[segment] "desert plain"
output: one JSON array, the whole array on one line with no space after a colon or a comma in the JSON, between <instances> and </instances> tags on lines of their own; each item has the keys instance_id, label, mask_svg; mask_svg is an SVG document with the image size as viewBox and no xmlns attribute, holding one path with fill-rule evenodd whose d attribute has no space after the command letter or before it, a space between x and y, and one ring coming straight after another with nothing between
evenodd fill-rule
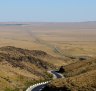
<instances>
[{"instance_id":1,"label":"desert plain","mask_svg":"<svg viewBox=\"0 0 96 91\"><path fill-rule=\"evenodd\" d=\"M94 82L95 82L96 74L94 70L96 70L96 22L73 22L61 23L51 22L47 23L43 22L44 23L38 22L39 23L33 22L28 22L24 23L24 22L19 23L13 22L8 22L4 23L0 23L0 90L5 91L25 91L30 85L43 81L52 79L51 75L46 72L49 70L55 70L59 69L60 66L64 66L65 70L65 73L63 74L65 77L69 77L68 79L70 80L70 77L73 77L73 82L75 78L74 87L74 89L69 91L75 91L73 90L79 91L75 89L81 89L85 86L83 89L85 91L87 85L88 88L89 86L89 91L90 91L91 88L94 89L93 86L96 86ZM56 86L57 90L58 89L58 85L60 89L65 86L65 85L73 88L70 84L71 84L71 80L68 84L64 84L67 82L67 78L59 80L57 80L52 82L50 87L49 83L49 88ZM88 73L88 78L84 84L80 84L83 82L80 78L81 83L77 83L80 85L76 86L78 77L78 81L80 77L84 78ZM87 82L91 79L92 83L92 84ZM90 77L94 75L94 79ZM77 87L80 86L80 88Z\"/></svg>"},{"instance_id":2,"label":"desert plain","mask_svg":"<svg viewBox=\"0 0 96 91\"><path fill-rule=\"evenodd\" d=\"M92 56L96 55L96 22L84 22L80 23L23 23L21 26L21 23L17 25L14 24L14 23L7 25L4 23L3 27L1 22L0 31L0 47L5 46L12 46L29 49L34 50L42 50L49 53L50 54L57 56L64 56L62 55L68 56L87 55Z\"/></svg>"}]
</instances>

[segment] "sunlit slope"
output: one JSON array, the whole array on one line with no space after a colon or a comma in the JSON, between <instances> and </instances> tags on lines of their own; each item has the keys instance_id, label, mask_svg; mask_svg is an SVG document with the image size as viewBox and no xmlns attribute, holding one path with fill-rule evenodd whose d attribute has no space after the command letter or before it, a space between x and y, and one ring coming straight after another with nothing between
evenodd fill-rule
<instances>
[{"instance_id":1,"label":"sunlit slope","mask_svg":"<svg viewBox=\"0 0 96 91\"><path fill-rule=\"evenodd\" d=\"M10 46L6 46L8 47L1 47L0 50L0 90L5 90L3 89L7 90L10 88L11 89L15 89L15 88L20 90L21 88L21 91L28 85L28 86L32 84L33 83L35 83L37 81L46 80L44 79L49 79L50 77L50 75L48 75L47 70L55 69L56 68L60 66L61 65L67 63L63 60L62 60L59 58L54 57L48 54L47 53L40 50L30 50L18 48ZM31 84L30 84L28 83L32 83Z\"/></svg>"},{"instance_id":2,"label":"sunlit slope","mask_svg":"<svg viewBox=\"0 0 96 91\"><path fill-rule=\"evenodd\" d=\"M69 65L65 66L64 67L64 71L65 69L64 75L66 78L55 80L49 83L48 87L43 91L47 91L47 89L49 89L48 91L54 91L52 90L56 91L60 91L58 90L65 91L95 91L96 89L96 58L94 57L80 57L78 58L77 56L77 59L78 61Z\"/></svg>"}]
</instances>

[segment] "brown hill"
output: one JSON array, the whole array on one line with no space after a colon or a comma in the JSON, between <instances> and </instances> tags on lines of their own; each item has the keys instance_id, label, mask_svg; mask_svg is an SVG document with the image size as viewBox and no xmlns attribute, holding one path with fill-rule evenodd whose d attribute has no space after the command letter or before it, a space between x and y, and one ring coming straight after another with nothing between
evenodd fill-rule
<instances>
[{"instance_id":1,"label":"brown hill","mask_svg":"<svg viewBox=\"0 0 96 91\"><path fill-rule=\"evenodd\" d=\"M66 66L64 66L65 71L64 74L65 77L70 77L81 74L85 73L92 70L96 69L96 58L91 58L93 57L88 58L88 56L85 60L81 60L81 57L80 59L79 57L80 60L79 60L76 62Z\"/></svg>"},{"instance_id":2,"label":"brown hill","mask_svg":"<svg viewBox=\"0 0 96 91\"><path fill-rule=\"evenodd\" d=\"M49 87L46 87L44 91L96 91L96 70L92 70L94 71L90 71L86 73L76 76L63 79L60 79L52 81L48 86Z\"/></svg>"},{"instance_id":3,"label":"brown hill","mask_svg":"<svg viewBox=\"0 0 96 91\"><path fill-rule=\"evenodd\" d=\"M44 91L48 91L46 90L51 91L96 91L96 58L91 58L91 57L85 60L81 60L81 57L80 59L79 57L80 61L79 59L78 61L69 65L65 66L64 67L64 75L66 78L55 80L50 83L45 89Z\"/></svg>"},{"instance_id":4,"label":"brown hill","mask_svg":"<svg viewBox=\"0 0 96 91\"><path fill-rule=\"evenodd\" d=\"M35 82L51 79L51 74L50 76L47 72L47 70L56 68L57 67L59 66L54 63L53 65L53 63L56 59L59 63L60 59L63 64L65 62L59 58L54 57L50 55L45 52L38 50L30 50L18 48L10 46L6 46L8 47L1 47L0 50L0 91L13 91L10 89L15 89L17 91L23 91L24 89L25 88L32 84L36 83Z\"/></svg>"}]
</instances>

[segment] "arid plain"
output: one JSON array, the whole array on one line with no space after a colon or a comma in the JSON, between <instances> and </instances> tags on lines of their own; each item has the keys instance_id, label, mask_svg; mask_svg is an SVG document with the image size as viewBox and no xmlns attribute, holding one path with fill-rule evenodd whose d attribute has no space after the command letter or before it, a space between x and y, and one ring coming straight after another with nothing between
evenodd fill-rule
<instances>
[{"instance_id":1,"label":"arid plain","mask_svg":"<svg viewBox=\"0 0 96 91\"><path fill-rule=\"evenodd\" d=\"M49 83L49 88L53 86L54 87L55 86L58 90L58 85L60 89L66 85L66 87L69 86L69 88L73 88L75 89L69 91L73 91L77 89L81 89L80 91L82 91L82 86L85 86L84 91L85 91L86 87L89 87L89 91L94 88L91 86L96 86L94 82L95 82L96 74L95 72L96 68L96 40L96 22L82 22L80 23L0 23L0 90L5 91L24 91L32 84L51 79L52 77L51 75L46 72L49 70L55 70L59 68L60 66L64 66L65 70L65 73L63 74L66 78L60 80L56 80L55 85L53 80L50 87ZM81 83L77 83L80 85L76 86L77 80L75 79L78 79L78 81L82 74L84 78L85 77L87 72L89 72L88 77L86 81L86 86L84 84L80 84L84 81L80 79ZM74 87L71 86L71 80L68 84L64 84L67 82L67 78L70 80L70 77L72 77L73 81L76 80ZM92 84L87 82L88 79L92 81ZM94 76L94 79L91 79L91 76ZM79 88L77 87L80 86Z\"/></svg>"},{"instance_id":2,"label":"arid plain","mask_svg":"<svg viewBox=\"0 0 96 91\"><path fill-rule=\"evenodd\" d=\"M63 55L67 56L88 55L86 56L90 55L91 56L96 55L96 22L84 22L80 23L24 23L21 25L8 25L0 26L0 46L13 46L22 48L31 49L42 50L49 53L50 54L58 56L63 56Z\"/></svg>"}]
</instances>

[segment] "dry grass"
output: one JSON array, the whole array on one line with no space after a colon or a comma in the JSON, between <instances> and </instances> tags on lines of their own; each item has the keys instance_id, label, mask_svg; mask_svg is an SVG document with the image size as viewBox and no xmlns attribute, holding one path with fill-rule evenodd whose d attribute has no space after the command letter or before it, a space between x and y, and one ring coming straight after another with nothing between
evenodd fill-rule
<instances>
[{"instance_id":1,"label":"dry grass","mask_svg":"<svg viewBox=\"0 0 96 91\"><path fill-rule=\"evenodd\" d=\"M58 90L63 91L96 91L96 58L94 57L76 57L79 59L77 59L78 61L74 63L68 64L70 65L64 66L65 71L64 74L64 75L66 78L55 80L51 82L48 86L49 87L45 87L49 90L48 91L60 91ZM46 88L44 91L47 91Z\"/></svg>"},{"instance_id":2,"label":"dry grass","mask_svg":"<svg viewBox=\"0 0 96 91\"><path fill-rule=\"evenodd\" d=\"M65 73L63 74L67 77L69 77L81 74L89 71L92 70L96 69L96 59L94 58L89 58L91 59L81 60L79 62L79 60L76 62L71 64L64 67L65 69Z\"/></svg>"},{"instance_id":3,"label":"dry grass","mask_svg":"<svg viewBox=\"0 0 96 91\"><path fill-rule=\"evenodd\" d=\"M0 26L0 46L14 46L22 48L25 48L33 50L34 49L38 50L39 49L44 51L52 55L58 56L61 57L61 54L59 53L54 52L54 47L55 47L59 48L61 52L63 52L64 55L69 56L84 55L95 56L96 54L96 36L96 30L95 32L96 27L96 23L91 23L93 24L87 23L68 23L49 23L45 24L39 23L29 23L33 25L27 26Z\"/></svg>"},{"instance_id":4,"label":"dry grass","mask_svg":"<svg viewBox=\"0 0 96 91\"><path fill-rule=\"evenodd\" d=\"M50 55L45 52L38 50L30 50L18 48L10 46L6 46L8 47L1 47L0 50L0 90L2 90L7 89L8 91L8 88L12 89L17 88L21 91L28 85L28 86L33 84L38 81L47 80L51 79L50 78L50 76L47 72L47 70L56 68L57 67L59 66L50 61L49 62L47 61L51 59L54 60L59 60L60 62L60 58L57 58ZM66 63L65 62L61 60L62 63Z\"/></svg>"},{"instance_id":5,"label":"dry grass","mask_svg":"<svg viewBox=\"0 0 96 91\"><path fill-rule=\"evenodd\" d=\"M0 47L7 46L13 46L26 49L35 50L41 50L46 52L51 55L41 56L32 55L34 60L38 60L39 59L40 64L41 62L49 66L50 69L52 66L57 67L68 64L73 63L74 64L69 65L65 67L66 74L63 74L68 77L71 76L79 75L78 76L82 73L87 74L86 72L94 70L96 67L95 63L96 63L95 58L94 60L96 53L96 22L91 22L86 23L27 23L30 25L24 26L0 26ZM9 85L13 83L12 87L20 85L21 89L22 88L21 84L25 83L17 79L14 78L18 78L20 75L20 79L24 77L25 81L31 79L31 80L35 79L44 79L44 77L40 76L37 75L39 72L42 76L45 70L43 65L43 67L35 65L35 64L28 62L25 61L17 63L15 61L9 62L3 59L4 63L1 59L0 65L1 69L0 70L2 72L0 80L1 81L0 86L6 88L2 85L5 84L10 87ZM19 51L14 50L15 52L10 51L9 50L7 54L5 49L5 51L0 50L0 54L2 59L2 56L10 55L10 57L17 60L17 58L23 59L19 57L22 56L25 58L23 54ZM91 57L87 60L80 61L79 58L81 56L86 56ZM30 68L33 71L31 72L30 73ZM11 78L12 82L9 84ZM31 54L29 52L29 54L27 56ZM92 60L89 59L92 58ZM92 73L93 75L92 71L90 74ZM1 77L4 76L4 78ZM67 82L67 81L68 80L64 81ZM81 85L80 89L82 87ZM77 62L75 63L72 62ZM20 67L15 67L18 66ZM15 56L16 54L16 58Z\"/></svg>"},{"instance_id":6,"label":"dry grass","mask_svg":"<svg viewBox=\"0 0 96 91\"><path fill-rule=\"evenodd\" d=\"M49 84L50 89L53 89L48 91L50 91L54 90L55 91L60 91L58 90L65 91L95 91L96 89L96 70L93 70L88 72L77 76L64 79L60 79L53 81Z\"/></svg>"}]
</instances>

